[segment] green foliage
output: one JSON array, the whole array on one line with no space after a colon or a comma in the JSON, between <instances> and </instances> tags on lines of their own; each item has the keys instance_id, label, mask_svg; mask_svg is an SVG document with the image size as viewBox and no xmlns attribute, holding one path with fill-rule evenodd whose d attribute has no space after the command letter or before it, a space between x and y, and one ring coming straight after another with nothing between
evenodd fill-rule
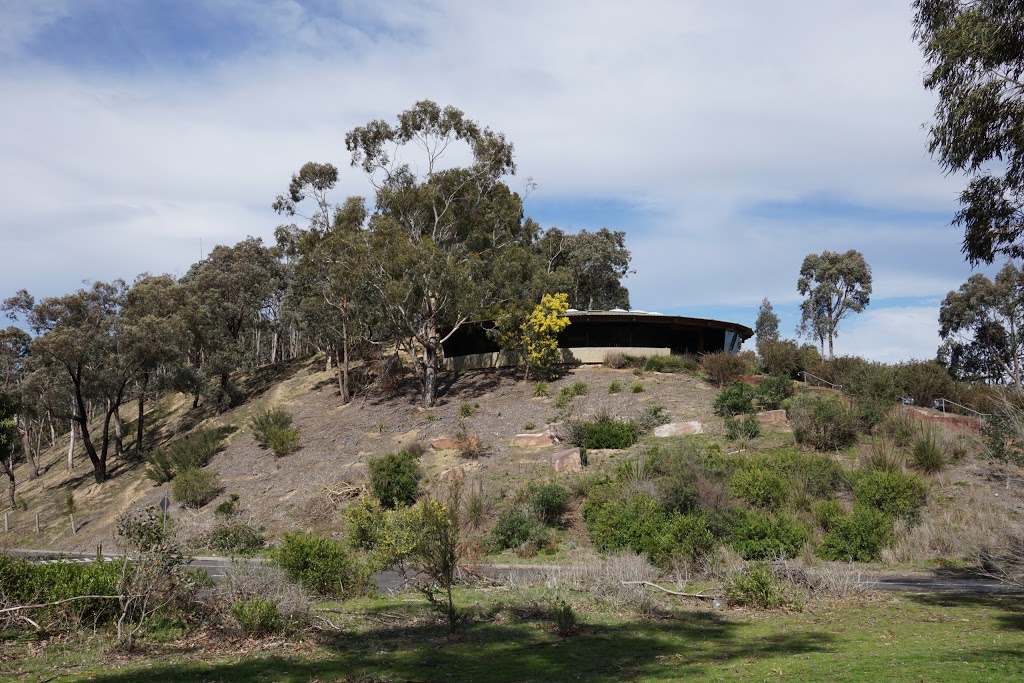
<instances>
[{"instance_id":1,"label":"green foliage","mask_svg":"<svg viewBox=\"0 0 1024 683\"><path fill-rule=\"evenodd\" d=\"M560 598L552 608L552 617L554 622L556 633L560 636L564 637L575 633L578 625L576 615L571 605L562 600Z\"/></svg>"},{"instance_id":2,"label":"green foliage","mask_svg":"<svg viewBox=\"0 0 1024 683\"><path fill-rule=\"evenodd\" d=\"M911 523L918 519L920 507L924 504L927 494L927 485L919 475L898 471L868 470L860 473L854 484L856 504L879 510L892 517L903 518Z\"/></svg>"},{"instance_id":3,"label":"green foliage","mask_svg":"<svg viewBox=\"0 0 1024 683\"><path fill-rule=\"evenodd\" d=\"M476 414L476 408L471 404L467 402L463 402L459 408L459 417L464 419L472 417Z\"/></svg>"},{"instance_id":4,"label":"green foliage","mask_svg":"<svg viewBox=\"0 0 1024 683\"><path fill-rule=\"evenodd\" d=\"M217 525L210 533L208 543L211 548L218 551L234 554L251 554L261 549L266 540L262 530L244 522Z\"/></svg>"},{"instance_id":5,"label":"green foliage","mask_svg":"<svg viewBox=\"0 0 1024 683\"><path fill-rule=\"evenodd\" d=\"M861 312L869 303L872 290L872 277L870 268L861 253L852 249L844 253L825 251L821 254L810 254L806 256L801 266L797 287L799 293L807 299L801 304L802 317L800 327L802 333L821 342L828 341L829 358L833 358L833 340L836 335L839 323L852 314Z\"/></svg>"},{"instance_id":6,"label":"green foliage","mask_svg":"<svg viewBox=\"0 0 1024 683\"><path fill-rule=\"evenodd\" d=\"M483 492L481 487L475 487L467 494L465 508L468 523L473 529L477 529L482 525L486 510L486 506Z\"/></svg>"},{"instance_id":7,"label":"green foliage","mask_svg":"<svg viewBox=\"0 0 1024 683\"><path fill-rule=\"evenodd\" d=\"M570 424L571 433L570 440L574 445L589 449L624 449L630 447L638 441L643 431L636 422L617 420L603 413L591 421L577 421Z\"/></svg>"},{"instance_id":8,"label":"green foliage","mask_svg":"<svg viewBox=\"0 0 1024 683\"><path fill-rule=\"evenodd\" d=\"M651 404L644 407L641 413L637 418L637 422L642 430L647 431L653 429L658 426L666 424L670 422L671 418L665 406L660 404Z\"/></svg>"},{"instance_id":9,"label":"green foliage","mask_svg":"<svg viewBox=\"0 0 1024 683\"><path fill-rule=\"evenodd\" d=\"M901 364L896 371L898 379L904 394L912 399L915 405L930 408L938 398L948 398L953 392L953 386L954 382L947 369L935 361L918 361Z\"/></svg>"},{"instance_id":10,"label":"green foliage","mask_svg":"<svg viewBox=\"0 0 1024 683\"><path fill-rule=\"evenodd\" d=\"M744 571L733 574L726 586L726 599L730 605L753 607L761 609L774 609L789 604L791 600L774 577L771 567L765 562L759 561L751 564Z\"/></svg>"},{"instance_id":11,"label":"green foliage","mask_svg":"<svg viewBox=\"0 0 1024 683\"><path fill-rule=\"evenodd\" d=\"M145 476L158 484L165 483L172 480L178 472L188 469L201 468L208 464L219 449L223 434L217 429L201 429L164 447L150 452L147 456L148 466L145 472Z\"/></svg>"},{"instance_id":12,"label":"green foliage","mask_svg":"<svg viewBox=\"0 0 1024 683\"><path fill-rule=\"evenodd\" d=\"M728 543L746 560L773 559L782 556L789 558L796 557L810 537L808 530L786 514L769 515L740 508L733 511L726 521Z\"/></svg>"},{"instance_id":13,"label":"green foliage","mask_svg":"<svg viewBox=\"0 0 1024 683\"><path fill-rule=\"evenodd\" d=\"M749 413L753 411L754 389L745 383L741 382L732 382L724 387L715 397L713 404L715 414L723 417Z\"/></svg>"},{"instance_id":14,"label":"green foliage","mask_svg":"<svg viewBox=\"0 0 1024 683\"><path fill-rule=\"evenodd\" d=\"M609 384L608 391L609 394L616 394L622 392L623 385L621 381L617 380L614 380Z\"/></svg>"},{"instance_id":15,"label":"green foliage","mask_svg":"<svg viewBox=\"0 0 1024 683\"><path fill-rule=\"evenodd\" d=\"M819 500L814 502L811 511L815 521L820 528L826 532L830 531L846 519L846 513L841 504L833 499L828 500Z\"/></svg>"},{"instance_id":16,"label":"green foliage","mask_svg":"<svg viewBox=\"0 0 1024 683\"><path fill-rule=\"evenodd\" d=\"M299 433L297 429L293 428L285 428L271 427L266 431L267 445L271 451L275 456L280 457L291 454L297 450L299 442Z\"/></svg>"},{"instance_id":17,"label":"green foliage","mask_svg":"<svg viewBox=\"0 0 1024 683\"><path fill-rule=\"evenodd\" d=\"M654 498L640 493L623 501L615 498L604 500L592 495L583 506L583 516L589 534L596 548L603 551L621 550L626 548L653 556L659 556L663 553L661 536L667 517L667 513Z\"/></svg>"},{"instance_id":18,"label":"green foliage","mask_svg":"<svg viewBox=\"0 0 1024 683\"><path fill-rule=\"evenodd\" d=\"M1024 441L1021 437L1021 426L1022 422L1020 409L1014 406L1007 401L997 405L992 413L984 422L982 428L982 434L986 444L989 457L997 461L1005 463L1024 463Z\"/></svg>"},{"instance_id":19,"label":"green foliage","mask_svg":"<svg viewBox=\"0 0 1024 683\"><path fill-rule=\"evenodd\" d=\"M289 577L309 591L322 596L346 599L365 593L368 587L369 573L351 555L344 543L323 536L292 532L285 535L280 544L274 551L272 558Z\"/></svg>"},{"instance_id":20,"label":"green foliage","mask_svg":"<svg viewBox=\"0 0 1024 683\"><path fill-rule=\"evenodd\" d=\"M857 358L846 357L838 360L838 366L847 365L840 370L842 377L843 392L853 398L859 418L864 428L869 429L880 423L896 404L900 401L903 391L895 367L881 363L870 362Z\"/></svg>"},{"instance_id":21,"label":"green foliage","mask_svg":"<svg viewBox=\"0 0 1024 683\"><path fill-rule=\"evenodd\" d=\"M755 324L755 332L759 353L763 344L778 341L779 337L779 327L780 321L778 315L774 313L773 307L768 299L764 298L761 302Z\"/></svg>"},{"instance_id":22,"label":"green foliage","mask_svg":"<svg viewBox=\"0 0 1024 683\"><path fill-rule=\"evenodd\" d=\"M523 340L523 347L529 372L542 377L551 376L554 367L562 360L558 347L557 337L571 322L565 315L568 308L568 294L558 293L553 295L545 294L540 303L533 310L522 324L520 330Z\"/></svg>"},{"instance_id":23,"label":"green foliage","mask_svg":"<svg viewBox=\"0 0 1024 683\"><path fill-rule=\"evenodd\" d=\"M730 416L726 417L724 421L727 438L732 441L755 439L761 434L761 427L755 415L751 413L741 418Z\"/></svg>"},{"instance_id":24,"label":"green foliage","mask_svg":"<svg viewBox=\"0 0 1024 683\"><path fill-rule=\"evenodd\" d=\"M543 523L549 525L558 525L561 521L562 515L566 512L571 496L569 491L563 486L554 482L543 484L531 483L527 490L530 508L533 514Z\"/></svg>"},{"instance_id":25,"label":"green foliage","mask_svg":"<svg viewBox=\"0 0 1024 683\"><path fill-rule=\"evenodd\" d=\"M782 507L786 500L790 485L789 479L782 473L773 468L766 466L764 460L739 469L734 473L730 484L733 495L757 507L773 510L778 510Z\"/></svg>"},{"instance_id":26,"label":"green foliage","mask_svg":"<svg viewBox=\"0 0 1024 683\"><path fill-rule=\"evenodd\" d=\"M0 554L0 581L6 606L50 603L90 595L118 595L122 566L121 561L87 563L61 563L35 564L23 559ZM118 600L85 599L71 601L32 611L32 618L41 623L57 627L67 624L88 627L113 621L119 613Z\"/></svg>"},{"instance_id":27,"label":"green foliage","mask_svg":"<svg viewBox=\"0 0 1024 683\"><path fill-rule=\"evenodd\" d=\"M556 408L566 408L571 404L574 398L588 394L589 390L589 386L583 381L576 381L561 388L555 402Z\"/></svg>"},{"instance_id":28,"label":"green foliage","mask_svg":"<svg viewBox=\"0 0 1024 683\"><path fill-rule=\"evenodd\" d=\"M257 597L246 600L237 600L231 607L231 613L239 625L243 633L250 636L261 636L279 632L284 626L276 603L270 600Z\"/></svg>"},{"instance_id":29,"label":"green foliage","mask_svg":"<svg viewBox=\"0 0 1024 683\"><path fill-rule=\"evenodd\" d=\"M819 450L836 450L855 444L858 437L858 419L853 410L839 397L810 393L804 393L794 398L789 414L796 441Z\"/></svg>"},{"instance_id":30,"label":"green foliage","mask_svg":"<svg viewBox=\"0 0 1024 683\"><path fill-rule=\"evenodd\" d=\"M947 460L945 449L945 443L935 428L921 426L912 443L910 451L914 465L923 472L930 474L939 472L945 467Z\"/></svg>"},{"instance_id":31,"label":"green foliage","mask_svg":"<svg viewBox=\"0 0 1024 683\"><path fill-rule=\"evenodd\" d=\"M912 442L917 431L919 423L900 407L888 412L879 425L879 432L896 446L902 448L908 447Z\"/></svg>"},{"instance_id":32,"label":"green foliage","mask_svg":"<svg viewBox=\"0 0 1024 683\"><path fill-rule=\"evenodd\" d=\"M794 393L794 386L792 380L786 375L774 375L761 380L754 390L754 398L761 410L777 410L786 399L792 397Z\"/></svg>"},{"instance_id":33,"label":"green foliage","mask_svg":"<svg viewBox=\"0 0 1024 683\"><path fill-rule=\"evenodd\" d=\"M528 543L535 542L543 538L546 533L543 527L536 519L516 508L507 508L501 511L490 533L489 546L493 551L499 552L503 550L518 548Z\"/></svg>"},{"instance_id":34,"label":"green foliage","mask_svg":"<svg viewBox=\"0 0 1024 683\"><path fill-rule=\"evenodd\" d=\"M369 476L370 490L384 507L392 508L414 504L419 493L419 484L423 476L422 470L416 458L404 451L372 459L369 463Z\"/></svg>"},{"instance_id":35,"label":"green foliage","mask_svg":"<svg viewBox=\"0 0 1024 683\"><path fill-rule=\"evenodd\" d=\"M883 511L857 504L851 517L838 517L831 519L828 532L824 538L819 549L819 555L826 560L849 562L849 561L870 562L880 559L881 550L893 541L893 519Z\"/></svg>"},{"instance_id":36,"label":"green foliage","mask_svg":"<svg viewBox=\"0 0 1024 683\"><path fill-rule=\"evenodd\" d=\"M639 381L634 381L630 386L630 392L636 394L643 393L645 390L643 383Z\"/></svg>"},{"instance_id":37,"label":"green foliage","mask_svg":"<svg viewBox=\"0 0 1024 683\"><path fill-rule=\"evenodd\" d=\"M542 398L550 396L550 385L545 381L537 381L533 387L533 396L536 398Z\"/></svg>"},{"instance_id":38,"label":"green foliage","mask_svg":"<svg viewBox=\"0 0 1024 683\"><path fill-rule=\"evenodd\" d=\"M297 450L299 435L298 431L290 426L293 418L290 413L282 409L274 409L266 410L252 417L249 424L255 439L260 447L270 449L276 456L281 457Z\"/></svg>"},{"instance_id":39,"label":"green foliage","mask_svg":"<svg viewBox=\"0 0 1024 683\"><path fill-rule=\"evenodd\" d=\"M865 469L874 469L888 471L902 471L904 467L905 457L894 445L892 441L885 438L875 438L869 446L867 452L862 458L862 464Z\"/></svg>"},{"instance_id":40,"label":"green foliage","mask_svg":"<svg viewBox=\"0 0 1024 683\"><path fill-rule=\"evenodd\" d=\"M706 517L698 514L670 514L664 526L660 552L651 556L654 563L663 563L674 558L684 559L690 562L702 563L711 557L717 547L718 543Z\"/></svg>"},{"instance_id":41,"label":"green foliage","mask_svg":"<svg viewBox=\"0 0 1024 683\"><path fill-rule=\"evenodd\" d=\"M758 350L761 366L764 372L773 376L781 375L800 380L800 373L805 369L808 353L793 340L769 341L762 341L758 340ZM817 353L811 346L811 351L817 358Z\"/></svg>"},{"instance_id":42,"label":"green foliage","mask_svg":"<svg viewBox=\"0 0 1024 683\"><path fill-rule=\"evenodd\" d=\"M193 468L188 468L179 472L172 482L171 489L172 496L175 501L187 507L194 508L201 508L218 495L220 488L220 479L216 470Z\"/></svg>"},{"instance_id":43,"label":"green foliage","mask_svg":"<svg viewBox=\"0 0 1024 683\"><path fill-rule=\"evenodd\" d=\"M700 369L700 365L692 356L674 355L656 355L648 357L643 365L643 369L647 371L667 373L683 373L692 375L696 375Z\"/></svg>"},{"instance_id":44,"label":"green foliage","mask_svg":"<svg viewBox=\"0 0 1024 683\"><path fill-rule=\"evenodd\" d=\"M229 518L236 514L238 510L240 497L236 492L229 495L229 499L218 504L214 511L216 516Z\"/></svg>"},{"instance_id":45,"label":"green foliage","mask_svg":"<svg viewBox=\"0 0 1024 683\"><path fill-rule=\"evenodd\" d=\"M721 387L728 383L738 381L748 369L746 361L734 353L722 351L704 354L700 358L699 363L702 371L709 380Z\"/></svg>"}]
</instances>

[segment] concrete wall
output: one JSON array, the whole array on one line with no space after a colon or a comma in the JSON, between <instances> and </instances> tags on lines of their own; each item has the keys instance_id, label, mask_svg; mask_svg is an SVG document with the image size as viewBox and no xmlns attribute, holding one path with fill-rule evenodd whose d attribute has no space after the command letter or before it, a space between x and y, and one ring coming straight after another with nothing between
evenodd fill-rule
<instances>
[{"instance_id":1,"label":"concrete wall","mask_svg":"<svg viewBox=\"0 0 1024 683\"><path fill-rule=\"evenodd\" d=\"M601 364L607 354L613 352L637 356L670 355L670 348L624 347L578 347L574 348L560 349L564 364ZM508 358L503 352L473 354L445 359L446 367L457 371L514 366L519 364L517 360Z\"/></svg>"}]
</instances>

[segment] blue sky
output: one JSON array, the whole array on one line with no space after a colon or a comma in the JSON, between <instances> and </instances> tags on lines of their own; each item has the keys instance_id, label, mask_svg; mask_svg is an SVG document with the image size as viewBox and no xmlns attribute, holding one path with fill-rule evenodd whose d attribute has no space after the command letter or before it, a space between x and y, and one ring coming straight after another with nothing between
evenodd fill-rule
<instances>
[{"instance_id":1,"label":"blue sky","mask_svg":"<svg viewBox=\"0 0 1024 683\"><path fill-rule=\"evenodd\" d=\"M961 236L949 223L963 179L944 176L927 154L925 129L935 102L920 86L924 63L912 39L909 3L794 0L781 6L744 0L720 4L684 1L479 3L467 1L129 0L0 0L0 200L6 206L0 229L6 248L0 296L24 287L38 295L62 294L86 279L132 278L141 271L183 274L203 249L257 235L269 240L279 220L269 205L305 160L329 161L343 169L338 197L372 194L365 177L347 165L344 132L373 118L390 118L421 98L454 105L515 142L518 174L507 182L520 192L537 183L526 200L527 213L547 227L626 230L636 272L628 281L634 308L734 320L752 326L760 299L770 297L790 335L798 322L796 280L802 257L811 252L861 250L874 270L874 294L868 311L842 325L836 351L891 361L934 356L939 302L972 273L959 252Z\"/></svg>"}]
</instances>

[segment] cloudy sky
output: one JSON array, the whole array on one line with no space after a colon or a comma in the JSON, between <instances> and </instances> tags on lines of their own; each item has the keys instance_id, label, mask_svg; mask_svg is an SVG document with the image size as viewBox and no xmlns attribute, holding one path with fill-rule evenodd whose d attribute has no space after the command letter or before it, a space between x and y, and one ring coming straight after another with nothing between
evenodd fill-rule
<instances>
[{"instance_id":1,"label":"cloudy sky","mask_svg":"<svg viewBox=\"0 0 1024 683\"><path fill-rule=\"evenodd\" d=\"M874 293L868 311L842 326L836 350L888 361L934 356L939 301L972 273L960 254L961 233L949 226L963 179L944 176L927 152L925 129L935 102L920 86L924 64L913 40L909 1L861 0L708 3L685 0L475 2L471 0L0 0L0 235L3 239L0 297L24 287L39 297L72 291L85 279L133 278L139 272L183 274L204 250L255 235L270 241L279 219L269 205L305 161L333 162L343 170L338 197L371 193L364 175L348 165L344 133L375 118L390 118L422 98L454 105L515 143L518 173L508 184L520 192L535 182L526 211L547 228L625 230L636 273L628 281L634 308L731 320L752 326L760 299L768 296L782 317L782 333L791 335L798 321L796 279L807 253L860 249L874 271Z\"/></svg>"}]
</instances>

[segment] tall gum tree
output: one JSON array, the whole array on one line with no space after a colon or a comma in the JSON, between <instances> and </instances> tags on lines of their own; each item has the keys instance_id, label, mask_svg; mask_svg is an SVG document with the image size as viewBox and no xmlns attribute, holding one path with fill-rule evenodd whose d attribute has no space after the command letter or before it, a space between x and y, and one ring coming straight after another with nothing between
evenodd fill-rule
<instances>
[{"instance_id":1,"label":"tall gum tree","mask_svg":"<svg viewBox=\"0 0 1024 683\"><path fill-rule=\"evenodd\" d=\"M530 230L524 230L521 199L502 182L503 177L514 174L513 147L501 134L480 126L454 107L441 107L431 101L422 101L398 115L396 124L377 119L346 134L346 144L353 166L362 168L376 188L376 211L369 221L367 279L375 304L397 336L411 340L421 377L423 405L435 404L442 342L466 322L494 305L496 294L487 274L494 273L503 261L516 261L510 255L529 246ZM453 146L470 159L467 165L446 165Z\"/></svg>"},{"instance_id":2,"label":"tall gum tree","mask_svg":"<svg viewBox=\"0 0 1024 683\"><path fill-rule=\"evenodd\" d=\"M812 334L823 344L827 339L829 360L834 359L834 340L840 322L854 313L859 313L869 304L872 287L871 271L862 254L854 249L843 253L825 251L821 254L809 254L804 258L797 285L798 292L807 298L801 305L802 317L800 328L803 332Z\"/></svg>"}]
</instances>

